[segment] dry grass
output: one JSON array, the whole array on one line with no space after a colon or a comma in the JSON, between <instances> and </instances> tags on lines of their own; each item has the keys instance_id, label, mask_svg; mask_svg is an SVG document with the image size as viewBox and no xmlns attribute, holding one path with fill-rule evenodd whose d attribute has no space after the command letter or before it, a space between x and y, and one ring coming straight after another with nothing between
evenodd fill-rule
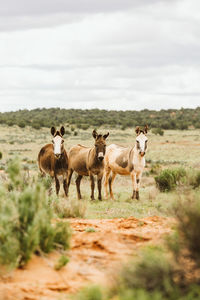
<instances>
[{"instance_id":1,"label":"dry grass","mask_svg":"<svg viewBox=\"0 0 200 300\"><path fill-rule=\"evenodd\" d=\"M140 193L142 199L138 202L129 200L132 193L132 185L130 177L117 176L113 186L113 189L116 199L113 203L111 200L99 202L98 201L90 202L90 184L88 178L83 178L81 185L82 194L85 201L88 202L86 212L81 212L80 215L85 215L85 217L110 217L136 215L165 214L169 203L171 203L173 196L159 193L155 186L154 175L149 172L151 168L152 164L158 163L162 168L160 169L181 166L193 168L198 167L199 161L200 130L177 131L168 130L161 136L155 135L150 132L148 134L149 141L147 155L146 153L147 166L142 178ZM11 127L0 125L1 132L0 147L3 157L0 161L0 167L5 168L8 160L17 155L22 161L30 176L37 176L38 172L37 160L37 156L42 146L47 143L51 143L51 138L50 129L44 128L40 130L35 130L28 127L22 129L16 126ZM134 129L126 129L124 132L119 129L112 129L105 127L97 130L103 132L109 131L110 135L107 142L108 144L115 143L131 147L135 144L135 134ZM65 147L67 152L72 145L79 143L91 147L94 143L91 132L93 128L86 131L81 130L77 130L78 136L69 135L65 136ZM77 199L75 185L74 183L76 175L74 174L72 178L72 182L69 193L69 200L61 200L60 207L66 212L70 207L67 203L68 201L72 203ZM60 194L59 198L64 199L63 191L61 186ZM53 193L55 193L54 182L52 185Z\"/></svg>"}]
</instances>

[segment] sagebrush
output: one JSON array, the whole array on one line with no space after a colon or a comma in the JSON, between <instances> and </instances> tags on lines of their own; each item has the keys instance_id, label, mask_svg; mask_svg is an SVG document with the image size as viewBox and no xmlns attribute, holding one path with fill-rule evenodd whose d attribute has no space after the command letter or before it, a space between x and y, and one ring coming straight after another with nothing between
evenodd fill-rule
<instances>
[{"instance_id":1,"label":"sagebrush","mask_svg":"<svg viewBox=\"0 0 200 300\"><path fill-rule=\"evenodd\" d=\"M70 230L68 223L58 223L52 224L53 211L48 202L48 198L46 188L42 185L43 184L33 180L27 179L20 165L19 161L16 159L9 162L7 170L8 174L8 181L0 186L0 264L5 264L10 266L21 267L25 265L33 253L38 253L43 252L47 253L56 248L62 249L66 250L69 246Z\"/></svg>"}]
</instances>

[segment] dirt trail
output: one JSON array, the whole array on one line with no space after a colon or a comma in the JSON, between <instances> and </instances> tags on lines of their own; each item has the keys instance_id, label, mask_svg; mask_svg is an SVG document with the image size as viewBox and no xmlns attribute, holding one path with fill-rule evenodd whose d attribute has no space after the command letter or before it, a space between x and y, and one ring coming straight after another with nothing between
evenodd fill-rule
<instances>
[{"instance_id":1,"label":"dirt trail","mask_svg":"<svg viewBox=\"0 0 200 300\"><path fill-rule=\"evenodd\" d=\"M89 283L106 284L110 274L113 269L118 267L132 255L137 253L138 248L149 243L160 243L164 235L171 231L172 219L154 216L141 219L137 219L133 217L126 219L107 219L99 220L69 219L73 231L71 243L71 248L69 252L70 262L63 268L59 271L54 271L54 265L60 255L57 253L53 253L47 256L43 257L34 256L24 270L16 270L6 276L0 276L0 299L9 300L38 300L61 299L64 295L76 292L81 287Z\"/></svg>"}]
</instances>

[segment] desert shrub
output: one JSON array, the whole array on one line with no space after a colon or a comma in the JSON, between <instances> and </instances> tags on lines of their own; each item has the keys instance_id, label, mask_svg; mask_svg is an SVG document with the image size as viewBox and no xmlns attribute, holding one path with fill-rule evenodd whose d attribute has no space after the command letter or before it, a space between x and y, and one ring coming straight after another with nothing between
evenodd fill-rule
<instances>
[{"instance_id":1,"label":"desert shrub","mask_svg":"<svg viewBox=\"0 0 200 300\"><path fill-rule=\"evenodd\" d=\"M200 171L194 171L193 169L192 173L191 173L188 175L189 179L189 183L193 188L197 188L200 187Z\"/></svg>"},{"instance_id":2,"label":"desert shrub","mask_svg":"<svg viewBox=\"0 0 200 300\"><path fill-rule=\"evenodd\" d=\"M164 134L164 130L163 130L160 128L155 128L151 130L153 131L152 132L153 134L163 136Z\"/></svg>"},{"instance_id":3,"label":"desert shrub","mask_svg":"<svg viewBox=\"0 0 200 300\"><path fill-rule=\"evenodd\" d=\"M40 175L39 176L38 181L42 183L42 184L45 188L46 190L50 190L51 188L51 187L53 180L51 176L49 175L44 176L44 177Z\"/></svg>"},{"instance_id":4,"label":"desert shrub","mask_svg":"<svg viewBox=\"0 0 200 300\"><path fill-rule=\"evenodd\" d=\"M155 177L156 184L160 191L164 192L173 190L175 187L175 182L173 174L171 170L167 169L165 170L163 170L160 174Z\"/></svg>"},{"instance_id":5,"label":"desert shrub","mask_svg":"<svg viewBox=\"0 0 200 300\"><path fill-rule=\"evenodd\" d=\"M82 201L74 200L70 200L66 201L66 199L55 198L50 201L52 201L51 204L56 214L59 218L73 218L77 217L78 218L82 218L84 217L86 212L87 206L86 202Z\"/></svg>"},{"instance_id":6,"label":"desert shrub","mask_svg":"<svg viewBox=\"0 0 200 300\"><path fill-rule=\"evenodd\" d=\"M54 267L54 269L58 271L59 270L63 267L69 262L69 258L67 256L63 255L61 255L58 260Z\"/></svg>"},{"instance_id":7,"label":"desert shrub","mask_svg":"<svg viewBox=\"0 0 200 300\"><path fill-rule=\"evenodd\" d=\"M179 234L179 239L178 243L182 245L179 250L183 249L187 249L188 254L198 266L200 269L200 239L198 227L200 223L200 196L199 192L195 192L197 193L190 194L186 196L182 196L177 202L174 207L175 215L178 221L177 230ZM176 255L181 253L177 251ZM175 245L178 242L176 241Z\"/></svg>"},{"instance_id":8,"label":"desert shrub","mask_svg":"<svg viewBox=\"0 0 200 300\"><path fill-rule=\"evenodd\" d=\"M89 286L91 287L87 287L81 290L78 294L78 295L75 296L74 300L103 300L103 295L101 290L100 287L96 286Z\"/></svg>"},{"instance_id":9,"label":"desert shrub","mask_svg":"<svg viewBox=\"0 0 200 300\"><path fill-rule=\"evenodd\" d=\"M151 292L156 290L161 292L166 295L170 293L173 288L174 284L174 277L173 279L174 269L172 265L171 265L160 249L155 249L147 248L140 259L136 262L129 263L128 265L124 267L120 276L120 285L124 290L144 289L147 291Z\"/></svg>"},{"instance_id":10,"label":"desert shrub","mask_svg":"<svg viewBox=\"0 0 200 300\"><path fill-rule=\"evenodd\" d=\"M61 249L67 249L69 246L70 231L67 223L57 223L53 225L51 221L53 214L53 209L49 206L47 194L45 187L41 183L37 183L24 181L24 177L19 163L17 159L10 161L7 169L9 180L8 184L5 186L1 186L0 199L0 264L4 264L12 266L20 267L24 266L31 257L32 254L42 251L47 253L56 248Z\"/></svg>"},{"instance_id":11,"label":"desert shrub","mask_svg":"<svg viewBox=\"0 0 200 300\"><path fill-rule=\"evenodd\" d=\"M90 125L88 124L80 124L80 125L76 127L80 129L86 130L90 128Z\"/></svg>"},{"instance_id":12,"label":"desert shrub","mask_svg":"<svg viewBox=\"0 0 200 300\"><path fill-rule=\"evenodd\" d=\"M32 128L36 129L37 130L41 129L42 126L41 126L40 122L34 121L36 122L34 122L31 124Z\"/></svg>"},{"instance_id":13,"label":"desert shrub","mask_svg":"<svg viewBox=\"0 0 200 300\"><path fill-rule=\"evenodd\" d=\"M26 126L26 122L22 120L18 122L18 126L21 128L25 128Z\"/></svg>"},{"instance_id":14,"label":"desert shrub","mask_svg":"<svg viewBox=\"0 0 200 300\"><path fill-rule=\"evenodd\" d=\"M184 168L180 168L176 169L172 169L174 170L168 169L166 169L162 171L161 172L159 175L155 176L155 178L156 184L160 191L165 192L171 191L172 190L179 184L183 181L186 175L186 172Z\"/></svg>"},{"instance_id":15,"label":"desert shrub","mask_svg":"<svg viewBox=\"0 0 200 300\"><path fill-rule=\"evenodd\" d=\"M180 183L183 179L184 178L186 177L186 170L184 168L180 167L181 168L173 169L173 174L176 184Z\"/></svg>"},{"instance_id":16,"label":"desert shrub","mask_svg":"<svg viewBox=\"0 0 200 300\"><path fill-rule=\"evenodd\" d=\"M0 159L2 159L2 155L3 157L1 150L0 152Z\"/></svg>"},{"instance_id":17,"label":"desert shrub","mask_svg":"<svg viewBox=\"0 0 200 300\"><path fill-rule=\"evenodd\" d=\"M71 126L71 131L74 132L75 131L75 127L73 126Z\"/></svg>"}]
</instances>

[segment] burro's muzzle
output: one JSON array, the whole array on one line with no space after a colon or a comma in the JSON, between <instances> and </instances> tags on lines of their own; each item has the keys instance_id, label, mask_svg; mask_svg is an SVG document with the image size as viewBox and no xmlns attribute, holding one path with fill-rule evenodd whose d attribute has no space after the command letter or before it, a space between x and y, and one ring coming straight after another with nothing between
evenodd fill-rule
<instances>
[{"instance_id":1,"label":"burro's muzzle","mask_svg":"<svg viewBox=\"0 0 200 300\"><path fill-rule=\"evenodd\" d=\"M55 158L58 159L61 157L61 153L55 153Z\"/></svg>"},{"instance_id":2,"label":"burro's muzzle","mask_svg":"<svg viewBox=\"0 0 200 300\"><path fill-rule=\"evenodd\" d=\"M142 157L145 155L145 151L141 151L139 152L141 156Z\"/></svg>"},{"instance_id":3,"label":"burro's muzzle","mask_svg":"<svg viewBox=\"0 0 200 300\"><path fill-rule=\"evenodd\" d=\"M103 152L99 152L98 154L98 158L101 162L104 158L104 156Z\"/></svg>"}]
</instances>

